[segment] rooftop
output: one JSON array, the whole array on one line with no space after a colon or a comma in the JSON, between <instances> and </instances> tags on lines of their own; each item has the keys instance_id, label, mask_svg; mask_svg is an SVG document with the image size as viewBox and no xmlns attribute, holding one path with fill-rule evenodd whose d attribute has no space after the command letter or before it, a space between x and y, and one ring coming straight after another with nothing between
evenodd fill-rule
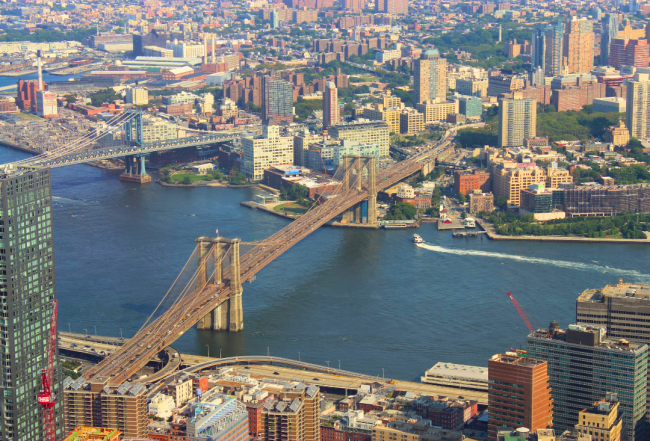
<instances>
[{"instance_id":1,"label":"rooftop","mask_svg":"<svg viewBox=\"0 0 650 441\"><path fill-rule=\"evenodd\" d=\"M622 283L622 279L619 284L613 285L608 285L601 289L597 289L585 290L577 299L578 302L603 303L606 297L633 298L635 299L650 300L650 284L640 284Z\"/></svg>"},{"instance_id":2,"label":"rooftop","mask_svg":"<svg viewBox=\"0 0 650 441\"><path fill-rule=\"evenodd\" d=\"M439 362L426 372L426 376L443 377L462 377L476 381L487 382L488 380L488 369L484 367Z\"/></svg>"},{"instance_id":3,"label":"rooftop","mask_svg":"<svg viewBox=\"0 0 650 441\"><path fill-rule=\"evenodd\" d=\"M491 357L490 361L493 361L507 364L511 364L524 367L528 367L532 368L546 363L546 361L530 358L528 358L525 351L520 351L518 352L508 352L505 354L497 354Z\"/></svg>"}]
</instances>

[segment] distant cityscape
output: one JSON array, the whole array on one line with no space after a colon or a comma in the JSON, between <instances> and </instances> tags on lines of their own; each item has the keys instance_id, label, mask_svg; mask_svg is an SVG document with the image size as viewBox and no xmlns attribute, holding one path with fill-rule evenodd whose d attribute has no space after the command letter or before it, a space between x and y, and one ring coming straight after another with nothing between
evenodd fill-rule
<instances>
[{"instance_id":1,"label":"distant cityscape","mask_svg":"<svg viewBox=\"0 0 650 441\"><path fill-rule=\"evenodd\" d=\"M601 287L586 280L572 322L538 325L513 294L507 295L529 333L518 336L520 347L504 348L477 367L434 358L418 382L348 371L332 360L323 365L264 354L226 355L181 354L172 344L192 327L207 333L244 331L243 285L304 238L325 225L373 234L377 229L412 231L434 222L438 233L466 240L514 241L598 244L621 253L650 244L650 1L547 2L380 0L276 0L236 1L150 0L108 3L23 0L0 5L0 146L25 152L25 158L4 164L0 173L0 343L1 347L0 438L9 441L218 441L646 441L650 436L648 349L650 342L650 285L627 276ZM222 229L187 239L197 246L175 281L160 305L135 334L113 337L65 332L59 322L54 253L52 169L82 164L97 167L129 189L180 187L254 188L254 194L240 206L291 221L267 238L249 243ZM413 248L428 246L420 234L413 234ZM546 282L550 290L564 289L552 275ZM447 337L449 345L466 324L460 323ZM392 314L406 314L397 303Z\"/></svg>"}]
</instances>

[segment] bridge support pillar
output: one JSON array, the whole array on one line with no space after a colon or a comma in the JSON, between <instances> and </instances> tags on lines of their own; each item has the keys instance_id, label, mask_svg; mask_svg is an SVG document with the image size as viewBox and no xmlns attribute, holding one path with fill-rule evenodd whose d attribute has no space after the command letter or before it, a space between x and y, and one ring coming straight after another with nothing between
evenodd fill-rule
<instances>
[{"instance_id":1,"label":"bridge support pillar","mask_svg":"<svg viewBox=\"0 0 650 441\"><path fill-rule=\"evenodd\" d=\"M377 196L376 183L376 157L368 155L346 155L343 159L343 164L345 175L343 179L344 191L349 190L353 184L355 189L360 191L365 188L369 194L368 200L356 205L345 211L342 215L342 223L359 223L376 224L377 220L377 205L376 200ZM356 172L356 177L353 177L353 172Z\"/></svg>"},{"instance_id":2,"label":"bridge support pillar","mask_svg":"<svg viewBox=\"0 0 650 441\"><path fill-rule=\"evenodd\" d=\"M230 277L229 282L231 293L229 298L225 300L212 311L204 316L197 324L197 329L208 329L220 331L238 332L243 330L242 286L241 288L239 248L241 239L210 238L202 237L197 239L199 246L198 254L199 268L197 275L197 285L213 283L217 285L223 284L223 261L229 254L230 260ZM210 275L208 265L202 265L212 245L215 245L214 260L214 280ZM232 246L227 248L227 243Z\"/></svg>"},{"instance_id":3,"label":"bridge support pillar","mask_svg":"<svg viewBox=\"0 0 650 441\"><path fill-rule=\"evenodd\" d=\"M125 163L125 172L120 177L121 181L137 183L143 184L151 182L151 177L146 174L145 161L145 155L136 156L132 155L124 157Z\"/></svg>"}]
</instances>

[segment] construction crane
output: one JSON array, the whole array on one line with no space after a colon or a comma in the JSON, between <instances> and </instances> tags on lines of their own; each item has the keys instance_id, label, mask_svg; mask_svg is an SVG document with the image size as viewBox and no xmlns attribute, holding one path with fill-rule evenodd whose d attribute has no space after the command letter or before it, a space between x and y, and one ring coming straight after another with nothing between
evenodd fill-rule
<instances>
[{"instance_id":1,"label":"construction crane","mask_svg":"<svg viewBox=\"0 0 650 441\"><path fill-rule=\"evenodd\" d=\"M52 312L50 328L47 344L47 352L46 367L41 370L41 390L38 396L38 402L43 409L44 426L43 427L43 441L56 441L55 418L55 406L56 398L53 391L55 354L57 342L57 315L58 303L55 299L52 303L53 308Z\"/></svg>"},{"instance_id":2,"label":"construction crane","mask_svg":"<svg viewBox=\"0 0 650 441\"><path fill-rule=\"evenodd\" d=\"M521 307L510 292L506 293L510 299L520 315L524 321L527 327L531 333L534 333L535 331L529 320Z\"/></svg>"}]
</instances>

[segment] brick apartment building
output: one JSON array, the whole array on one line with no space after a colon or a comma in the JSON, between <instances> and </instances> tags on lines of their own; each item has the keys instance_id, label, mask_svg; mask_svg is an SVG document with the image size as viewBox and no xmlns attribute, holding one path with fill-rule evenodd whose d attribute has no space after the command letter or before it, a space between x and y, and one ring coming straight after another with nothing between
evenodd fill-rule
<instances>
[{"instance_id":1,"label":"brick apartment building","mask_svg":"<svg viewBox=\"0 0 650 441\"><path fill-rule=\"evenodd\" d=\"M478 170L470 171L462 171L458 170L454 172L454 190L456 194L462 194L466 196L474 190L480 190L484 192L490 192L490 172Z\"/></svg>"}]
</instances>

